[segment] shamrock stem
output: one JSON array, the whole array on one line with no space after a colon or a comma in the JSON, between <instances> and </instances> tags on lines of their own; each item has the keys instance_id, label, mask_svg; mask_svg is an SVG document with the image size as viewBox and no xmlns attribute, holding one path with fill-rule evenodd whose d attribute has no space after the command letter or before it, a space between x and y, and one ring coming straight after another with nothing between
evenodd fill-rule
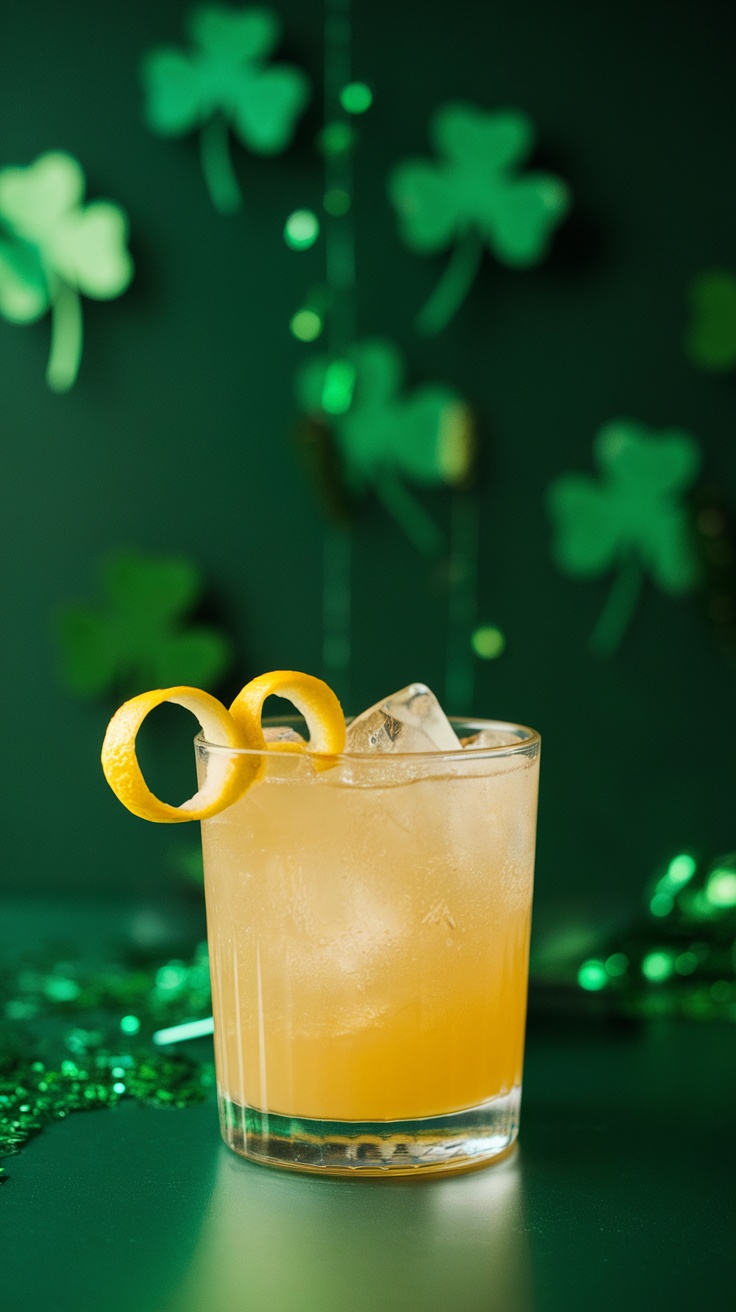
<instances>
[{"instance_id":1,"label":"shamrock stem","mask_svg":"<svg viewBox=\"0 0 736 1312\"><path fill-rule=\"evenodd\" d=\"M469 229L455 247L441 279L427 302L416 318L416 329L424 335L430 336L438 334L450 321L467 295L478 271L483 249L482 237L475 229Z\"/></svg>"},{"instance_id":2,"label":"shamrock stem","mask_svg":"<svg viewBox=\"0 0 736 1312\"><path fill-rule=\"evenodd\" d=\"M211 200L219 213L229 215L238 211L242 204L242 196L231 160L228 124L222 114L216 113L202 128L200 134L200 155L203 172Z\"/></svg>"},{"instance_id":3,"label":"shamrock stem","mask_svg":"<svg viewBox=\"0 0 736 1312\"><path fill-rule=\"evenodd\" d=\"M375 491L384 508L406 535L419 552L429 557L436 557L442 554L445 547L445 536L432 518L400 480L391 473L384 473L375 483Z\"/></svg>"},{"instance_id":4,"label":"shamrock stem","mask_svg":"<svg viewBox=\"0 0 736 1312\"><path fill-rule=\"evenodd\" d=\"M608 657L615 654L632 620L639 598L643 581L643 572L636 556L632 555L621 564L614 579L606 601L589 641L590 650L600 657Z\"/></svg>"},{"instance_id":5,"label":"shamrock stem","mask_svg":"<svg viewBox=\"0 0 736 1312\"><path fill-rule=\"evenodd\" d=\"M61 393L68 391L75 382L80 364L83 341L83 323L80 296L68 284L61 282L52 302L51 346L46 375L47 384L54 392Z\"/></svg>"}]
</instances>

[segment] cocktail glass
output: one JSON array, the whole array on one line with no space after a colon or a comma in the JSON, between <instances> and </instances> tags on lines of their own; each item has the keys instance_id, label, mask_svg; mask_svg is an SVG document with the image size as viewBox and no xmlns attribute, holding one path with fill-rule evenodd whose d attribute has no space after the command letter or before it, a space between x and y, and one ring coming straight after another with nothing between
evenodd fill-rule
<instances>
[{"instance_id":1,"label":"cocktail glass","mask_svg":"<svg viewBox=\"0 0 736 1312\"><path fill-rule=\"evenodd\" d=\"M535 730L494 721L452 721L460 738L478 734L496 744L450 752L324 757L286 750L263 753L263 774L238 802L202 824L219 1104L223 1138L237 1153L261 1163L307 1171L356 1175L440 1173L490 1162L508 1153L517 1137L521 1089L540 743ZM200 736L195 742L200 780L238 750L209 744ZM278 722L305 730L298 717Z\"/></svg>"}]
</instances>

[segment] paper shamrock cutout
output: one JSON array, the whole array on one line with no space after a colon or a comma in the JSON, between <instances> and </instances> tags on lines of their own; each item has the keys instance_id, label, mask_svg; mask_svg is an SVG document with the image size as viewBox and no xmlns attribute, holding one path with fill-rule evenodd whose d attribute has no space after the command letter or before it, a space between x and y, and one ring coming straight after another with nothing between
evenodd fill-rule
<instances>
[{"instance_id":1,"label":"paper shamrock cutout","mask_svg":"<svg viewBox=\"0 0 736 1312\"><path fill-rule=\"evenodd\" d=\"M68 391L76 379L81 358L83 333L80 293L95 299L111 299L120 295L132 280L133 264L126 246L128 226L125 214L118 206L104 200L84 205L85 175L79 163L67 153L51 152L40 156L31 166L0 169L0 314L13 323L31 323L52 309L52 341L46 376L49 387L58 392Z\"/></svg>"},{"instance_id":2,"label":"paper shamrock cutout","mask_svg":"<svg viewBox=\"0 0 736 1312\"><path fill-rule=\"evenodd\" d=\"M70 691L82 697L93 697L114 691L132 694L150 688L183 684L207 688L215 685L230 663L232 646L226 636L213 627L187 623L187 617L202 597L203 581L199 569L187 558L150 555L131 550L121 550L106 557L101 563L100 578L101 606L67 603L59 613L57 635L61 654L63 679Z\"/></svg>"},{"instance_id":3,"label":"paper shamrock cutout","mask_svg":"<svg viewBox=\"0 0 736 1312\"><path fill-rule=\"evenodd\" d=\"M210 196L217 210L225 215L238 211L243 201L230 156L228 132L232 131L243 145L259 155L279 154L291 143L297 120L309 101L310 83L302 70L289 64L267 65L267 61L281 39L280 18L268 8L254 7L234 9L209 4L190 11L185 26L194 49L189 53L170 46L152 50L142 60L141 71L146 99L145 118L152 131L172 138L200 129L201 164Z\"/></svg>"},{"instance_id":4,"label":"paper shamrock cutout","mask_svg":"<svg viewBox=\"0 0 736 1312\"><path fill-rule=\"evenodd\" d=\"M547 506L555 527L553 556L560 569L573 577L588 578L616 570L610 594L589 643L600 656L615 653L632 618L638 600L645 570L663 591L674 596L688 593L698 584L699 572L690 532L688 507L683 495L690 489L700 466L699 446L693 437L678 430L666 430L656 436L637 422L622 420L608 424L595 436L594 456L602 478L582 474L566 474L554 480L547 490Z\"/></svg>"},{"instance_id":5,"label":"paper shamrock cutout","mask_svg":"<svg viewBox=\"0 0 736 1312\"><path fill-rule=\"evenodd\" d=\"M472 412L456 390L441 384L425 384L408 393L404 389L404 366L400 352L390 341L369 338L355 344L339 360L321 356L308 362L297 375L297 396L306 414L327 424L332 433L348 491L356 497L373 490L419 549L433 555L442 545L441 534L405 485L451 486L463 483L471 471L474 455L474 428Z\"/></svg>"},{"instance_id":6,"label":"paper shamrock cutout","mask_svg":"<svg viewBox=\"0 0 736 1312\"><path fill-rule=\"evenodd\" d=\"M736 367L736 275L725 271L708 271L700 274L693 282L690 289L692 318L686 338L686 350L693 363L705 369L715 371L726 371Z\"/></svg>"},{"instance_id":7,"label":"paper shamrock cutout","mask_svg":"<svg viewBox=\"0 0 736 1312\"><path fill-rule=\"evenodd\" d=\"M526 114L513 110L488 112L468 104L452 103L440 107L430 120L429 135L439 160L408 159L395 166L388 178L388 194L397 211L401 235L409 248L419 254L432 254L454 245L454 252L443 278L418 318L417 326L428 335L438 332L448 323L469 291L477 272L484 244L500 262L511 267L527 267L539 262L545 255L554 230L570 208L570 191L556 175L540 171L520 172L535 145L535 126Z\"/></svg>"}]
</instances>

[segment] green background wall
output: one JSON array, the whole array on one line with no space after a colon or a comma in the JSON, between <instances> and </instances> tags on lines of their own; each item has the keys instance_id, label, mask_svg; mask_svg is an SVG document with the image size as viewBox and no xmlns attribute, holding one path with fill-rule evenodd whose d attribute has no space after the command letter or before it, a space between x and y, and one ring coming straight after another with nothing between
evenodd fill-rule
<instances>
[{"instance_id":1,"label":"green background wall","mask_svg":"<svg viewBox=\"0 0 736 1312\"><path fill-rule=\"evenodd\" d=\"M719 851L736 847L734 755L736 672L717 651L695 603L670 601L650 587L618 658L601 664L585 648L608 584L568 582L552 566L543 496L548 481L562 471L591 468L591 439L602 422L621 416L689 429L702 441L707 472L736 503L736 382L696 372L683 356L687 283L704 266L736 266L736 14L731 3L624 0L354 0L354 74L373 84L376 102L361 122L356 208L360 330L391 335L405 348L414 381L439 377L458 386L480 411L487 431L480 572L480 613L508 636L505 655L477 668L475 712L534 723L545 740L538 879L540 903L597 907L635 900L653 865L684 845ZM0 323L4 731L4 880L12 890L158 888L170 881L168 854L183 832L136 821L117 804L102 780L97 753L111 706L76 703L61 688L51 634L54 609L68 598L92 598L98 556L120 545L191 554L207 572L216 609L237 636L238 668L225 693L261 670L285 665L320 673L322 522L289 447L293 371L311 350L291 338L287 326L305 288L321 276L322 248L290 253L280 236L285 216L299 205L319 209L322 178L311 143L321 121L318 94L287 156L260 161L235 148L247 205L239 218L218 217L204 192L195 140L164 142L143 128L136 67L147 46L182 40L180 0L27 1L5 7L0 56L0 164L27 163L47 149L66 149L82 160L93 197L111 197L129 213L137 277L120 302L84 304L88 333L79 381L70 395L55 397L43 385L49 322L25 328ZM383 180L395 159L427 151L426 124L432 108L451 98L526 109L540 127L540 160L571 183L576 205L545 266L527 273L509 272L487 260L469 301L446 333L431 341L415 337L411 318L437 279L440 261L414 259L399 243ZM368 505L355 533L352 710L417 677L443 691L447 605L439 580L374 503ZM288 36L282 52L321 78L322 8L315 0L277 0ZM163 724L153 766L163 779L166 755L190 753L191 725ZM427 503L446 519L448 502L440 494ZM175 768L169 786L186 787Z\"/></svg>"}]
</instances>

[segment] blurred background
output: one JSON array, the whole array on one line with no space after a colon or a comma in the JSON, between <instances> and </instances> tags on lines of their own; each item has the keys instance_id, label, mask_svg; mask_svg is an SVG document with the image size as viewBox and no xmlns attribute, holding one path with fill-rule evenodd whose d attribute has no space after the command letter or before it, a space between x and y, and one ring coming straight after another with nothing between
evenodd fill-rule
<instances>
[{"instance_id":1,"label":"blurred background","mask_svg":"<svg viewBox=\"0 0 736 1312\"><path fill-rule=\"evenodd\" d=\"M65 152L84 172L86 196L38 174L44 224L56 206L109 201L127 216L127 232L101 218L58 238L61 283L80 288L85 339L76 380L53 391L45 379L51 332L64 333L63 308L18 310L29 247L53 248L5 176L0 335L2 371L5 810L3 886L10 894L168 895L196 879L196 835L136 820L118 805L102 778L98 754L108 716L123 697L156 683L156 672L203 683L225 700L258 671L287 666L327 676L352 714L412 680L425 680L450 710L531 723L544 737L537 887L540 922L600 925L637 910L647 881L678 852L711 859L734 849L735 669L729 646L729 507L736 505L736 326L736 189L733 7L721 0L600 0L355 2L349 30L342 8L304 0L277 0L282 36L264 41L264 61L300 69L278 110L247 99L228 146L242 205L229 214L223 166L199 129L220 92L177 65L141 63L157 47L251 56L235 30L192 32L181 0L105 4L29 0L6 10L0 62L0 166L24 169L49 152ZM678 429L694 461L690 474L660 480L692 564L665 586L646 553L647 486L604 561L567 559L549 488L572 473L604 485L593 439L619 419L645 444ZM430 415L421 433L461 433L454 472L442 461L377 489L386 451L351 463L349 418L368 392L355 342L388 339L405 360L405 430L413 395ZM493 162L493 114L520 110L535 136L510 161L513 172L536 180L549 212L507 217L467 191ZM483 256L457 311L441 332L417 331L416 318L458 250L464 205L490 209ZM142 746L153 783L176 802L191 784L191 720L163 711L152 717ZM636 607L616 649L602 655L589 645L620 562L638 551L645 575ZM471 181L453 182L429 125L439 107L461 102L482 112L459 145ZM412 203L429 208L431 233L412 233ZM336 360L350 367L329 375L339 395L328 403L324 370ZM396 166L414 158L436 170L432 178ZM316 377L322 403L304 401Z\"/></svg>"}]
</instances>

